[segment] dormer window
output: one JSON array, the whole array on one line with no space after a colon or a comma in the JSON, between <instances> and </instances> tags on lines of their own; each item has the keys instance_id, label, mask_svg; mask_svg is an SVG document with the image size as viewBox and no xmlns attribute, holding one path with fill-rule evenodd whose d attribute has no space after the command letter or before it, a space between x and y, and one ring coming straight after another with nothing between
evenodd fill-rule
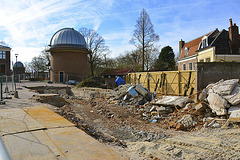
<instances>
[{"instance_id":1,"label":"dormer window","mask_svg":"<svg viewBox=\"0 0 240 160\"><path fill-rule=\"evenodd\" d=\"M189 50L189 48L185 47L185 56L188 56Z\"/></svg>"},{"instance_id":2,"label":"dormer window","mask_svg":"<svg viewBox=\"0 0 240 160\"><path fill-rule=\"evenodd\" d=\"M203 48L207 47L207 39L203 39L202 41L203 45Z\"/></svg>"},{"instance_id":3,"label":"dormer window","mask_svg":"<svg viewBox=\"0 0 240 160\"><path fill-rule=\"evenodd\" d=\"M202 49L207 47L208 45L208 40L207 36L204 36L202 39L201 43L200 44L199 49Z\"/></svg>"}]
</instances>

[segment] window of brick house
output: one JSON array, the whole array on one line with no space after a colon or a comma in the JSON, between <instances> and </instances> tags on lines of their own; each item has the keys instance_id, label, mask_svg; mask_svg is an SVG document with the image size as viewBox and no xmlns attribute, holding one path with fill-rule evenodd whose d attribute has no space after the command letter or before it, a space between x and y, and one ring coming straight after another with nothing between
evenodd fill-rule
<instances>
[{"instance_id":1,"label":"window of brick house","mask_svg":"<svg viewBox=\"0 0 240 160\"><path fill-rule=\"evenodd\" d=\"M6 59L6 52L4 51L0 51L0 59Z\"/></svg>"},{"instance_id":2,"label":"window of brick house","mask_svg":"<svg viewBox=\"0 0 240 160\"><path fill-rule=\"evenodd\" d=\"M189 48L185 47L185 57L188 56L189 50Z\"/></svg>"},{"instance_id":3,"label":"window of brick house","mask_svg":"<svg viewBox=\"0 0 240 160\"><path fill-rule=\"evenodd\" d=\"M183 64L183 70L186 70L186 64Z\"/></svg>"},{"instance_id":4,"label":"window of brick house","mask_svg":"<svg viewBox=\"0 0 240 160\"><path fill-rule=\"evenodd\" d=\"M204 62L204 59L200 59L199 62Z\"/></svg>"},{"instance_id":5,"label":"window of brick house","mask_svg":"<svg viewBox=\"0 0 240 160\"><path fill-rule=\"evenodd\" d=\"M192 70L192 63L189 63L189 70Z\"/></svg>"},{"instance_id":6,"label":"window of brick house","mask_svg":"<svg viewBox=\"0 0 240 160\"><path fill-rule=\"evenodd\" d=\"M193 62L193 70L195 70L195 62Z\"/></svg>"},{"instance_id":7,"label":"window of brick house","mask_svg":"<svg viewBox=\"0 0 240 160\"><path fill-rule=\"evenodd\" d=\"M206 62L210 62L211 60L211 58L206 58Z\"/></svg>"}]
</instances>

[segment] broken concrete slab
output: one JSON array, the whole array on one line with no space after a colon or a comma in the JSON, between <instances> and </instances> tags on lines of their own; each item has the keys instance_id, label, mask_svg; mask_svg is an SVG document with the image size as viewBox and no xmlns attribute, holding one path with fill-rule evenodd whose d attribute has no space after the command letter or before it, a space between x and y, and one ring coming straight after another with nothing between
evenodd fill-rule
<instances>
[{"instance_id":1,"label":"broken concrete slab","mask_svg":"<svg viewBox=\"0 0 240 160\"><path fill-rule=\"evenodd\" d=\"M231 106L228 110L228 114L230 114L234 111L240 111L240 105L236 106Z\"/></svg>"},{"instance_id":2,"label":"broken concrete slab","mask_svg":"<svg viewBox=\"0 0 240 160\"><path fill-rule=\"evenodd\" d=\"M217 114L218 115L226 115L227 113L226 107L227 108L231 107L229 106L227 101L217 94L215 93L209 92L209 94L207 98L207 99L209 103L209 105L212 110L212 112Z\"/></svg>"},{"instance_id":3,"label":"broken concrete slab","mask_svg":"<svg viewBox=\"0 0 240 160\"><path fill-rule=\"evenodd\" d=\"M232 105L236 105L240 104L240 86L236 85L238 86L235 86L230 95L222 96Z\"/></svg>"},{"instance_id":4,"label":"broken concrete slab","mask_svg":"<svg viewBox=\"0 0 240 160\"><path fill-rule=\"evenodd\" d=\"M184 107L185 104L189 102L190 102L190 98L181 96L162 96L161 99L158 100L154 102L151 103L155 105L170 106L175 106Z\"/></svg>"},{"instance_id":5,"label":"broken concrete slab","mask_svg":"<svg viewBox=\"0 0 240 160\"><path fill-rule=\"evenodd\" d=\"M142 95L145 96L147 95L148 91L145 89L139 84L137 84L135 88L136 91Z\"/></svg>"},{"instance_id":6,"label":"broken concrete slab","mask_svg":"<svg viewBox=\"0 0 240 160\"><path fill-rule=\"evenodd\" d=\"M229 117L229 122L240 122L240 110L236 110L232 111Z\"/></svg>"},{"instance_id":7,"label":"broken concrete slab","mask_svg":"<svg viewBox=\"0 0 240 160\"><path fill-rule=\"evenodd\" d=\"M218 94L223 96L224 95L230 95L235 86L239 85L238 84L239 79L232 79L228 80L219 82L215 85L212 88L214 92Z\"/></svg>"},{"instance_id":8,"label":"broken concrete slab","mask_svg":"<svg viewBox=\"0 0 240 160\"><path fill-rule=\"evenodd\" d=\"M46 103L56 106L60 107L64 105L65 105L65 100L57 94L36 94L34 95L33 95L32 99L42 103Z\"/></svg>"}]
</instances>

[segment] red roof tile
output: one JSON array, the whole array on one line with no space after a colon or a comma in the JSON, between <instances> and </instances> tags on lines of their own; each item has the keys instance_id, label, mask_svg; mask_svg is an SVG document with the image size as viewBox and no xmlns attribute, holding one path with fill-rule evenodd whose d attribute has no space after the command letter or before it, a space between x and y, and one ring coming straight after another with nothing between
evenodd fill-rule
<instances>
[{"instance_id":1,"label":"red roof tile","mask_svg":"<svg viewBox=\"0 0 240 160\"><path fill-rule=\"evenodd\" d=\"M185 49L186 47L190 50L189 51L187 56L190 56L196 54L196 50L198 50L199 43L201 42L203 37L206 36L210 35L212 32L211 32L209 33L208 33L202 36L195 39L184 44L183 49L182 47L180 58L184 58L185 56Z\"/></svg>"}]
</instances>

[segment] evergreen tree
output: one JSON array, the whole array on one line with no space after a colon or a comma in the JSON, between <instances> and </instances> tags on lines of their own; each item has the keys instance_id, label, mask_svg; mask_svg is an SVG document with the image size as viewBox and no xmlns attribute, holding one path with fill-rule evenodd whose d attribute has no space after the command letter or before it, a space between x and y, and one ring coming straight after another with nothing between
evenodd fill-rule
<instances>
[{"instance_id":1,"label":"evergreen tree","mask_svg":"<svg viewBox=\"0 0 240 160\"><path fill-rule=\"evenodd\" d=\"M157 70L165 71L174 70L176 69L175 56L173 50L170 46L165 46L161 51L158 58L155 63L154 69Z\"/></svg>"}]
</instances>

